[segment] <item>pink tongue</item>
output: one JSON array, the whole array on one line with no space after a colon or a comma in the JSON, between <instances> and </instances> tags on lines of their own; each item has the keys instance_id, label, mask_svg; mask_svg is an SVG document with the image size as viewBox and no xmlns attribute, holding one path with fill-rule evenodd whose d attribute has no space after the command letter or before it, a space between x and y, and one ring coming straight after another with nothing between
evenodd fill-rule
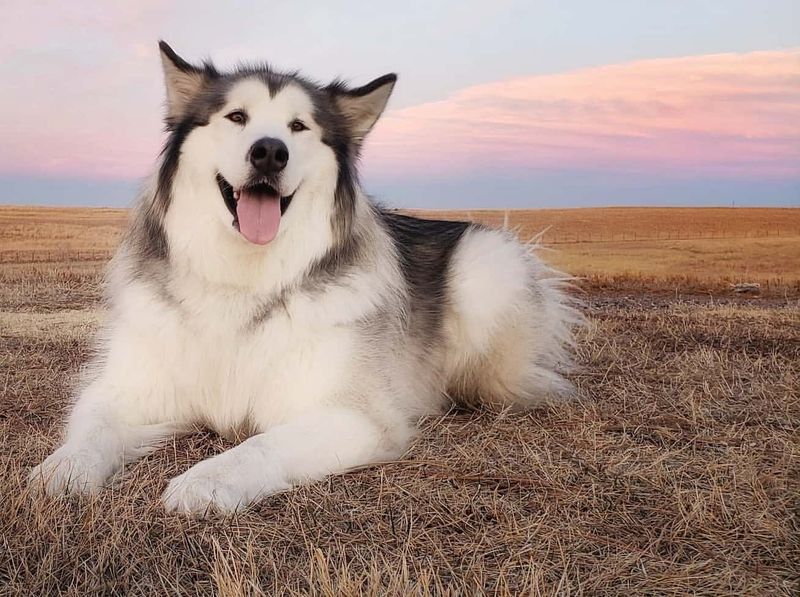
<instances>
[{"instance_id":1,"label":"pink tongue","mask_svg":"<svg viewBox=\"0 0 800 597\"><path fill-rule=\"evenodd\" d=\"M240 233L249 241L256 244L265 244L273 240L277 234L281 218L280 201L279 196L271 197L260 195L255 195L242 189L239 196L236 209Z\"/></svg>"}]
</instances>

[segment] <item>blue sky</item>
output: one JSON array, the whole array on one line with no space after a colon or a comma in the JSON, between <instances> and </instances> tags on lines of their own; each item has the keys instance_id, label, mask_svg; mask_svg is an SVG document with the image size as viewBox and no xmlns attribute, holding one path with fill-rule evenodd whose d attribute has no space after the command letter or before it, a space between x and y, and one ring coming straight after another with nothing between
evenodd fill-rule
<instances>
[{"instance_id":1,"label":"blue sky","mask_svg":"<svg viewBox=\"0 0 800 597\"><path fill-rule=\"evenodd\" d=\"M211 2L27 3L12 0L0 32L0 72L6 82L0 109L0 202L78 205L129 205L139 181L151 168L161 142L162 85L155 41L162 37L189 60L210 57L224 67L242 60L266 59L280 67L297 68L323 81L340 75L358 84L391 70L401 75L384 122L379 124L363 158L366 189L391 204L424 207L525 207L630 204L800 205L800 135L790 120L797 114L800 83L800 3L786 1L434 2ZM502 138L489 133L502 125Z\"/></svg>"}]
</instances>

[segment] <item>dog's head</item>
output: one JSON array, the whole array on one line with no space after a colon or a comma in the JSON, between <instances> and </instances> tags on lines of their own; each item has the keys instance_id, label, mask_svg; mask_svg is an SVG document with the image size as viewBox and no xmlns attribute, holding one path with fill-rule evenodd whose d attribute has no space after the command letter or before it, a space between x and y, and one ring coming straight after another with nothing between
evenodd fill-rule
<instances>
[{"instance_id":1,"label":"dog's head","mask_svg":"<svg viewBox=\"0 0 800 597\"><path fill-rule=\"evenodd\" d=\"M278 73L265 66L241 67L231 73L222 73L209 63L197 67L182 59L165 42L160 44L167 93L166 123L170 136L165 148L159 179L159 189L166 212L177 177L189 188L204 188L197 194L207 197L210 185L218 191L217 204L210 201L197 205L243 241L260 245L268 243L278 235L283 215L294 208L294 201L351 201L355 178L354 165L361 143L384 109L396 80L395 74L385 75L362 87L349 88L338 81L324 87L293 73ZM330 212L332 205L318 205L317 209Z\"/></svg>"}]
</instances>

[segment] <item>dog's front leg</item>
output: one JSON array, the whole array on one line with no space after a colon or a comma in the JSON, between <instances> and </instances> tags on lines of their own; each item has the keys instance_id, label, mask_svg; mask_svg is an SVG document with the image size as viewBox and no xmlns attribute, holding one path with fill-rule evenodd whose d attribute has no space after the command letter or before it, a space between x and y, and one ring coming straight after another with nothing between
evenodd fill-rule
<instances>
[{"instance_id":1,"label":"dog's front leg","mask_svg":"<svg viewBox=\"0 0 800 597\"><path fill-rule=\"evenodd\" d=\"M168 423L160 424L137 425L126 422L122 414L124 401L115 398L115 389L96 382L86 388L79 397L69 417L64 444L32 470L29 476L29 483L34 491L42 490L51 495L93 493L103 486L109 477L119 470L124 464L132 462L158 446L163 440L178 431L176 426Z\"/></svg>"},{"instance_id":2,"label":"dog's front leg","mask_svg":"<svg viewBox=\"0 0 800 597\"><path fill-rule=\"evenodd\" d=\"M332 473L340 472L359 465L371 463L395 454L402 446L388 446L386 434L369 417L358 411L341 408L329 408L314 414L304 415L269 429L265 432L252 437L228 451L199 463L170 482L162 498L168 511L196 514L205 514L212 511L227 513L239 510L261 497L285 490L298 483L320 479Z\"/></svg>"}]
</instances>

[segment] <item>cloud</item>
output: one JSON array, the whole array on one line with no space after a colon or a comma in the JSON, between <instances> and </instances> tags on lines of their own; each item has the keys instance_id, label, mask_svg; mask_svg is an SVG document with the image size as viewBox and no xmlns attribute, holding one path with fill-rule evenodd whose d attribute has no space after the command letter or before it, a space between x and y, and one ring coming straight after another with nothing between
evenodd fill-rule
<instances>
[{"instance_id":1,"label":"cloud","mask_svg":"<svg viewBox=\"0 0 800 597\"><path fill-rule=\"evenodd\" d=\"M534 169L591 169L692 176L787 178L800 176L800 49L734 54L722 54L639 61L552 75L526 77L466 88L444 100L389 112L378 126L367 150L368 171L379 176L392 176L398 172L440 176L494 169L516 172Z\"/></svg>"},{"instance_id":2,"label":"cloud","mask_svg":"<svg viewBox=\"0 0 800 597\"><path fill-rule=\"evenodd\" d=\"M639 61L558 74L526 77L467 87L445 99L387 112L365 148L365 166L371 179L427 178L506 173L513 177L543 171L593 171L665 176L791 180L800 177L800 49ZM163 93L155 47L143 32L158 4L153 2L118 13L98 12L88 21L79 10L69 18L87 21L86 39L48 45L40 35L28 46L23 28L0 44L0 53L8 58L0 67L9 82L0 101L0 135L0 174L126 179L142 176L152 167L161 139L160 106ZM109 24L120 21L120 14L132 23L121 40Z\"/></svg>"}]
</instances>

